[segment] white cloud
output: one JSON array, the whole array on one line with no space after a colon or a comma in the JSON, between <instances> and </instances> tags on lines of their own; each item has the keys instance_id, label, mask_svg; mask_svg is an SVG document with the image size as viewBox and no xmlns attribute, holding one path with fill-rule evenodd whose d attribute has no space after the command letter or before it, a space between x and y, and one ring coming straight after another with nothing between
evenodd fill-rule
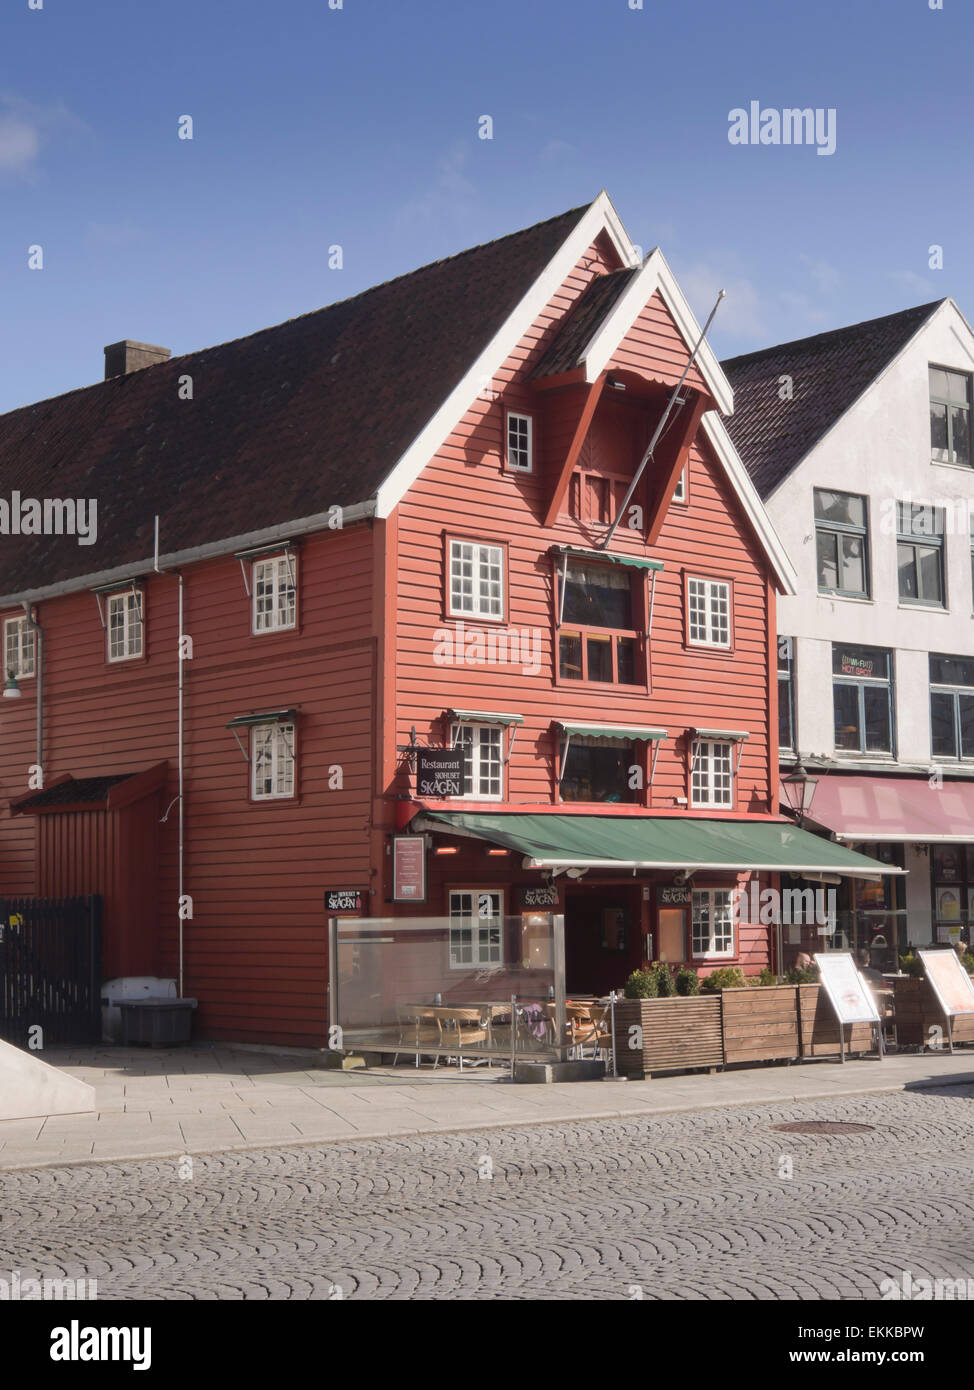
<instances>
[{"instance_id":1,"label":"white cloud","mask_svg":"<svg viewBox=\"0 0 974 1390\"><path fill-rule=\"evenodd\" d=\"M713 324L713 329L731 337L760 336L765 329L758 292L752 282L743 277L723 274L711 265L697 264L676 276L699 322L703 325L713 306L720 289L726 289L726 298L722 300Z\"/></svg>"},{"instance_id":2,"label":"white cloud","mask_svg":"<svg viewBox=\"0 0 974 1390\"><path fill-rule=\"evenodd\" d=\"M0 96L0 173L29 176L36 170L43 148L55 136L87 131L88 127L61 102L41 106L9 91L1 91Z\"/></svg>"},{"instance_id":3,"label":"white cloud","mask_svg":"<svg viewBox=\"0 0 974 1390\"><path fill-rule=\"evenodd\" d=\"M38 129L32 124L12 115L0 115L0 170L8 172L18 172L31 166L39 153L40 147L40 134Z\"/></svg>"},{"instance_id":4,"label":"white cloud","mask_svg":"<svg viewBox=\"0 0 974 1390\"><path fill-rule=\"evenodd\" d=\"M903 288L904 292L921 296L936 296L936 287L931 280L911 270L897 270L889 273L889 278Z\"/></svg>"},{"instance_id":5,"label":"white cloud","mask_svg":"<svg viewBox=\"0 0 974 1390\"><path fill-rule=\"evenodd\" d=\"M448 219L461 220L472 208L476 192L475 187L463 172L469 160L469 147L457 141L436 163L437 173L432 186L404 204L396 215L401 224L422 225L441 222Z\"/></svg>"}]
</instances>

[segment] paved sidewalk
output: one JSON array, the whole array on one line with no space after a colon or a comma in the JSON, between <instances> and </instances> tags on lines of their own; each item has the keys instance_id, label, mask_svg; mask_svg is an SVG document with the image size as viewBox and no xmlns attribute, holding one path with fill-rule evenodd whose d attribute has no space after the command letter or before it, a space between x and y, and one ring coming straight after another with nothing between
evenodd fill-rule
<instances>
[{"instance_id":1,"label":"paved sidewalk","mask_svg":"<svg viewBox=\"0 0 974 1390\"><path fill-rule=\"evenodd\" d=\"M611 1081L547 1085L514 1085L501 1071L412 1068L408 1066L346 1072L309 1067L307 1058L213 1046L160 1050L129 1048L50 1049L44 1059L95 1086L98 1110L93 1114L0 1122L0 1169L35 1168L82 1162L151 1158L465 1130L502 1126L653 1115L737 1105L760 1105L829 1099L974 1082L974 1053L905 1055L840 1063L830 1059L797 1065L754 1068L711 1075L682 1075L641 1082Z\"/></svg>"}]
</instances>

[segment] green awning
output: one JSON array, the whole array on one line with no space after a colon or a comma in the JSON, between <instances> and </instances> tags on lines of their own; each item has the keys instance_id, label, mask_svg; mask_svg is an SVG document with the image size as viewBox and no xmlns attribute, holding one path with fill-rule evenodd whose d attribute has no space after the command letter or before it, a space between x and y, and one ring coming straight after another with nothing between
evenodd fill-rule
<instances>
[{"instance_id":1,"label":"green awning","mask_svg":"<svg viewBox=\"0 0 974 1390\"><path fill-rule=\"evenodd\" d=\"M617 741L655 741L668 738L667 731L663 729L632 726L623 726L592 724L580 724L558 721L558 727L565 733L571 736L590 737L599 737Z\"/></svg>"},{"instance_id":2,"label":"green awning","mask_svg":"<svg viewBox=\"0 0 974 1390\"><path fill-rule=\"evenodd\" d=\"M286 723L293 722L297 714L297 710L292 708L274 710L235 717L224 727L231 729L242 727L249 727L269 723Z\"/></svg>"},{"instance_id":3,"label":"green awning","mask_svg":"<svg viewBox=\"0 0 974 1390\"><path fill-rule=\"evenodd\" d=\"M661 571L664 567L663 562L655 559L599 550L592 550L569 546L555 546L552 551L561 556L566 556L570 559L612 563L640 569Z\"/></svg>"},{"instance_id":4,"label":"green awning","mask_svg":"<svg viewBox=\"0 0 974 1390\"><path fill-rule=\"evenodd\" d=\"M446 712L455 722L473 722L507 726L524 723L524 718L521 714L487 712L481 711L450 708Z\"/></svg>"},{"instance_id":5,"label":"green awning","mask_svg":"<svg viewBox=\"0 0 974 1390\"><path fill-rule=\"evenodd\" d=\"M547 813L428 813L425 820L483 839L522 853L535 868L678 869L725 871L763 870L800 873L810 872L857 876L901 874L905 871L886 865L785 822L708 820L679 817L624 816Z\"/></svg>"}]
</instances>

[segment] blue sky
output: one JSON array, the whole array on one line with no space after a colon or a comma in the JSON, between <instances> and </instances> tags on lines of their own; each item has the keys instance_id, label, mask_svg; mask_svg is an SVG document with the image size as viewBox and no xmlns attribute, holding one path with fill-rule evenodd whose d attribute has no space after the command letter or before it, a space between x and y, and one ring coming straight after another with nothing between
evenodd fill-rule
<instances>
[{"instance_id":1,"label":"blue sky","mask_svg":"<svg viewBox=\"0 0 974 1390\"><path fill-rule=\"evenodd\" d=\"M662 246L701 320L721 285L729 290L711 338L723 356L950 295L974 318L971 56L974 6L963 0L832 0L645 0L641 11L620 0L347 0L335 11L323 0L42 0L5 1L0 28L0 411L99 380L103 345L127 336L187 352L244 334L342 298L432 260L587 202L605 186L636 243ZM837 148L829 157L808 146L731 146L728 113L755 100L767 107L836 108ZM27 269L31 245L43 246L44 270ZM944 269L928 269L928 247L943 246ZM493 140L478 140L478 117L493 117ZM177 139L178 119L193 117L194 140ZM328 269L328 246L343 246L344 267Z\"/></svg>"}]
</instances>

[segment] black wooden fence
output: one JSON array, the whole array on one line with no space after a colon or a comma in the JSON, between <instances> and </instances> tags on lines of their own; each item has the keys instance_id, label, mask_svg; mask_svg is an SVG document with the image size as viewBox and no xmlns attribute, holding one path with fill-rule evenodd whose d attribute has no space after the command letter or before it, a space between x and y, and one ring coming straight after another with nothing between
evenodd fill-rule
<instances>
[{"instance_id":1,"label":"black wooden fence","mask_svg":"<svg viewBox=\"0 0 974 1390\"><path fill-rule=\"evenodd\" d=\"M101 973L101 897L95 896L53 899L0 897L0 1039L23 1047L100 1041L101 1037L100 995ZM40 1036L30 1030L40 1027Z\"/></svg>"}]
</instances>

